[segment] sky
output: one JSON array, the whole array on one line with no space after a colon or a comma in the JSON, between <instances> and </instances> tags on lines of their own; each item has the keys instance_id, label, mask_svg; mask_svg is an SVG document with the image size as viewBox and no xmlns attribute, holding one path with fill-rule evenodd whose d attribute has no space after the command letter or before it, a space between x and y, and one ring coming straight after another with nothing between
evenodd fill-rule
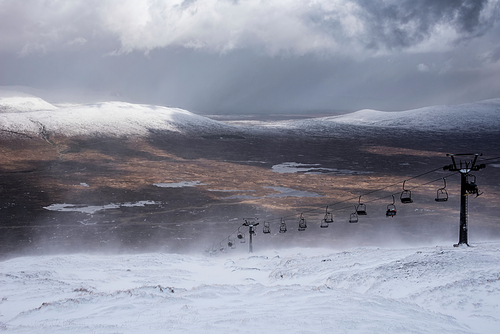
<instances>
[{"instance_id":1,"label":"sky","mask_svg":"<svg viewBox=\"0 0 500 334\"><path fill-rule=\"evenodd\" d=\"M20 86L51 102L94 102L98 100L111 100L179 107L199 114L230 113L306 113L360 110L366 108L382 110L405 110L439 104L458 104L500 97L500 0L180 0L0 0L0 86Z\"/></svg>"}]
</instances>

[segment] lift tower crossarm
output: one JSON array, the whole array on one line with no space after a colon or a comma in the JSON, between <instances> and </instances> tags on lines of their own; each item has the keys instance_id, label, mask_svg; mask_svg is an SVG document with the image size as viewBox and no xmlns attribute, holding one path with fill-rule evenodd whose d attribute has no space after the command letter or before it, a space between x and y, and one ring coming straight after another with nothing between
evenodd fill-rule
<instances>
[{"instance_id":1,"label":"lift tower crossarm","mask_svg":"<svg viewBox=\"0 0 500 334\"><path fill-rule=\"evenodd\" d=\"M480 156L482 156L482 153L479 154L447 154L447 156L451 157L452 161L452 164L443 167L444 170L454 171L458 171L462 173L468 173L471 171L478 171L478 170L486 167L486 164L476 165L477 159ZM460 160L458 165L456 159L455 161L455 156L474 156L473 160L469 161L464 161Z\"/></svg>"}]
</instances>

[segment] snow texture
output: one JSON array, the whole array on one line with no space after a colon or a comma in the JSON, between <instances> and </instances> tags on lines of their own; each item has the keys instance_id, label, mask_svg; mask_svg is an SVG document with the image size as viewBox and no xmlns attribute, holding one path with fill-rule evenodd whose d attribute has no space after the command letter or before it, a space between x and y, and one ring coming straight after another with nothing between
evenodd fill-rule
<instances>
[{"instance_id":1,"label":"snow texture","mask_svg":"<svg viewBox=\"0 0 500 334\"><path fill-rule=\"evenodd\" d=\"M0 328L11 333L299 333L497 333L500 325L500 242L478 244L473 247L429 247L396 249L374 248L356 248L345 251L312 248L269 250L249 255L238 249L212 256L167 254L89 255L85 254L21 257L0 262Z\"/></svg>"},{"instance_id":2,"label":"snow texture","mask_svg":"<svg viewBox=\"0 0 500 334\"><path fill-rule=\"evenodd\" d=\"M53 204L43 208L50 211L69 212L79 212L89 214L93 214L99 211L113 209L118 209L121 207L139 207L147 205L156 205L161 204L161 202L151 201L138 201L140 202L128 203L120 203L118 204L112 203L104 205L94 206L82 204Z\"/></svg>"},{"instance_id":3,"label":"snow texture","mask_svg":"<svg viewBox=\"0 0 500 334\"><path fill-rule=\"evenodd\" d=\"M231 125L231 122L219 122L181 109L121 102L106 102L91 104L63 104L56 106L36 97L14 92L0 91L0 134L20 134L28 136L40 136L45 139L51 135L78 136L144 136L159 131L167 131L177 133L202 135L207 134L217 134L222 136L240 133L244 131L265 131L272 130L301 131L318 135L334 133L340 135L351 132L353 127L364 127L410 129L426 131L496 131L500 126L500 98L473 103L451 106L436 106L397 112L386 112L366 109L345 115L297 120L273 122L255 122L242 126Z\"/></svg>"},{"instance_id":4,"label":"snow texture","mask_svg":"<svg viewBox=\"0 0 500 334\"><path fill-rule=\"evenodd\" d=\"M192 113L182 109L148 105L144 105L121 102L106 102L91 104L68 104L56 107L36 97L22 96L13 96L3 97L0 93L0 132L23 134L29 136L61 135L70 136L144 136L156 131L167 131L179 133L188 133L193 130L198 133L231 130L233 127Z\"/></svg>"},{"instance_id":5,"label":"snow texture","mask_svg":"<svg viewBox=\"0 0 500 334\"><path fill-rule=\"evenodd\" d=\"M302 172L306 174L337 174L341 175L364 174L369 174L373 172L367 172L342 169L333 169L331 168L317 167L321 164L307 164L292 162L285 162L280 164L274 165L272 167L272 171L278 173L298 173Z\"/></svg>"},{"instance_id":6,"label":"snow texture","mask_svg":"<svg viewBox=\"0 0 500 334\"><path fill-rule=\"evenodd\" d=\"M345 126L369 127L395 129L408 129L426 131L436 131L440 132L453 131L471 132L484 131L491 131L496 132L500 126L500 98L478 102L459 105L434 106L411 110L393 112L389 112L366 109L344 115L298 120L294 120L275 122L262 122L257 124L262 127L279 129L298 130L319 134L327 133L333 130L340 133L348 131Z\"/></svg>"},{"instance_id":7,"label":"snow texture","mask_svg":"<svg viewBox=\"0 0 500 334\"><path fill-rule=\"evenodd\" d=\"M158 187L171 188L194 187L198 185L208 185L204 183L201 183L201 181L180 181L182 182L174 183L154 183L153 185Z\"/></svg>"}]
</instances>

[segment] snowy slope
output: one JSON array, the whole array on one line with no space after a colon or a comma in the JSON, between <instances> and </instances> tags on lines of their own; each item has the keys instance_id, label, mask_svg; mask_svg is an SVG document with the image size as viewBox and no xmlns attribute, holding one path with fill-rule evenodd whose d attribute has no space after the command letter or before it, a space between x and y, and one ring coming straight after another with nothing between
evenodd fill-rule
<instances>
[{"instance_id":1,"label":"snowy slope","mask_svg":"<svg viewBox=\"0 0 500 334\"><path fill-rule=\"evenodd\" d=\"M493 99L484 101L459 105L425 107L418 109L395 112L387 112L367 109L344 115L301 120L285 121L260 124L267 127L291 129L302 129L309 132L324 132L332 129L343 131L346 126L409 129L425 131L445 131L458 130L467 132L490 131L497 131L500 127L500 99Z\"/></svg>"},{"instance_id":2,"label":"snowy slope","mask_svg":"<svg viewBox=\"0 0 500 334\"><path fill-rule=\"evenodd\" d=\"M436 106L398 112L387 112L371 110L362 110L346 115L277 122L220 122L180 109L149 105L143 105L120 102L106 102L91 104L53 105L37 97L16 92L0 91L0 134L17 133L32 136L62 135L71 136L86 136L90 135L107 136L123 136L130 135L143 136L155 131L170 131L178 133L205 134L231 134L243 132L259 132L270 130L300 132L307 134L319 135L332 133L347 135L367 127L384 128L413 129L425 131L497 131L500 126L500 99L496 99L454 106Z\"/></svg>"},{"instance_id":3,"label":"snowy slope","mask_svg":"<svg viewBox=\"0 0 500 334\"><path fill-rule=\"evenodd\" d=\"M53 110L57 109L57 107L35 96L15 91L8 90L4 89L0 89L0 113L14 113L31 111L46 110Z\"/></svg>"},{"instance_id":4,"label":"snowy slope","mask_svg":"<svg viewBox=\"0 0 500 334\"><path fill-rule=\"evenodd\" d=\"M11 97L0 97L0 113L15 113L31 111L48 110L56 110L57 107L39 98L35 97L25 97L13 96Z\"/></svg>"},{"instance_id":5,"label":"snowy slope","mask_svg":"<svg viewBox=\"0 0 500 334\"><path fill-rule=\"evenodd\" d=\"M4 93L0 98L0 133L19 133L31 136L36 136L44 134L53 135L80 136L92 135L117 136L135 135L140 136L146 135L153 131L169 131L181 133L192 132L199 133L236 132L234 127L192 113L181 109L147 105L143 105L120 102L107 102L92 104L79 104L54 106L38 98L20 94L8 96Z\"/></svg>"},{"instance_id":6,"label":"snowy slope","mask_svg":"<svg viewBox=\"0 0 500 334\"><path fill-rule=\"evenodd\" d=\"M500 243L483 243L470 248L432 247L400 249L358 248L345 251L310 249L269 250L250 255L239 249L215 256L163 254L115 255L69 255L14 258L0 263L0 328L12 333L140 333L383 333L498 333L500 321Z\"/></svg>"}]
</instances>

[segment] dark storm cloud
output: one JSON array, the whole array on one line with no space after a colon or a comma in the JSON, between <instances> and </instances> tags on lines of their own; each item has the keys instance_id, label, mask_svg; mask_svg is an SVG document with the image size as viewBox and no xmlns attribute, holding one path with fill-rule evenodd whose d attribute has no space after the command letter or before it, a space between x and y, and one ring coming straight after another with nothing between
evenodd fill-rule
<instances>
[{"instance_id":1,"label":"dark storm cloud","mask_svg":"<svg viewBox=\"0 0 500 334\"><path fill-rule=\"evenodd\" d=\"M169 2L159 1L126 3L130 10L125 10L112 2L102 5L99 12L107 30L120 38L123 53L138 50L148 51L153 49L177 46L220 53L224 53L236 49L254 49L272 55L282 54L303 55L309 53L322 53L352 55L360 56L370 50L390 52L393 48L424 50L430 42L451 48L455 43L483 35L493 27L500 13L498 1L494 0L437 0L371 1L365 0L317 1L277 1L273 2L259 1L193 1Z\"/></svg>"},{"instance_id":2,"label":"dark storm cloud","mask_svg":"<svg viewBox=\"0 0 500 334\"><path fill-rule=\"evenodd\" d=\"M385 46L389 48L398 47L408 47L420 43L435 34L437 29L448 27L456 31L458 40L471 38L482 35L491 27L498 16L498 5L494 3L487 9L491 12L484 12L488 4L488 0L428 0L416 1L412 0L389 2L358 0L358 4L364 9L362 13L363 19L371 31L370 38L367 42L367 46L372 47Z\"/></svg>"},{"instance_id":3,"label":"dark storm cloud","mask_svg":"<svg viewBox=\"0 0 500 334\"><path fill-rule=\"evenodd\" d=\"M499 26L500 0L372 0L285 0L275 1L247 0L243 1L221 0L0 0L0 85L21 85L49 89L69 89L110 94L129 101L179 106L194 111L214 112L316 110L375 108L382 109L402 109L441 103L459 103L500 96Z\"/></svg>"},{"instance_id":4,"label":"dark storm cloud","mask_svg":"<svg viewBox=\"0 0 500 334\"><path fill-rule=\"evenodd\" d=\"M269 2L257 0L239 1L192 0L186 1L136 0L82 1L4 0L0 2L1 50L15 50L20 54L43 53L79 47L111 37L117 39L122 45L117 49L108 48L109 52L122 53L136 50L148 52L158 48L179 47L219 53L224 53L237 49L249 49L271 55L283 54L302 55L309 53L343 54L360 56L370 50L390 50L394 48L410 48L434 40L442 45L452 47L451 43L483 35L491 29L500 13L498 1L494 0L408 0L372 1L366 0L308 1L286 0Z\"/></svg>"}]
</instances>

